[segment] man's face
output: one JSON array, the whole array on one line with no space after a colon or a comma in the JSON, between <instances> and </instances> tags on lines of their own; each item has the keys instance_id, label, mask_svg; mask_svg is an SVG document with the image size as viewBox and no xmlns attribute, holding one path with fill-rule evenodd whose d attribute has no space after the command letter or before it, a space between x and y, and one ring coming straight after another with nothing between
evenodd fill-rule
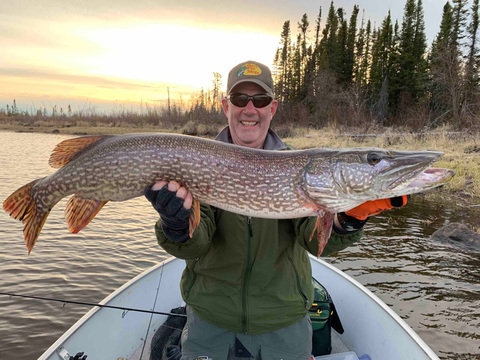
<instances>
[{"instance_id":1,"label":"man's face","mask_svg":"<svg viewBox=\"0 0 480 360\"><path fill-rule=\"evenodd\" d=\"M254 148L262 148L272 119L279 103L275 99L268 106L261 108L255 108L251 100L245 107L238 107L234 105L228 99L223 99L222 102L223 109L228 119L228 122L233 142L238 145ZM240 84L235 87L232 93L239 93L246 94L251 96L261 94L266 94L265 90L257 84L245 82Z\"/></svg>"}]
</instances>

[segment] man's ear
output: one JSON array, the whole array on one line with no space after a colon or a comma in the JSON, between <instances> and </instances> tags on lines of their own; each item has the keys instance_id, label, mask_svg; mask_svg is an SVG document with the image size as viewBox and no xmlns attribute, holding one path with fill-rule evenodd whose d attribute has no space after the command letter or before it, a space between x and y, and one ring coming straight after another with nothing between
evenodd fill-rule
<instances>
[{"instance_id":1,"label":"man's ear","mask_svg":"<svg viewBox=\"0 0 480 360\"><path fill-rule=\"evenodd\" d=\"M275 114L278 106L278 102L277 100L273 100L271 104L271 116L273 117Z\"/></svg>"},{"instance_id":2,"label":"man's ear","mask_svg":"<svg viewBox=\"0 0 480 360\"><path fill-rule=\"evenodd\" d=\"M222 107L224 112L227 117L228 117L229 102L227 98L225 97L223 98L222 99Z\"/></svg>"}]
</instances>

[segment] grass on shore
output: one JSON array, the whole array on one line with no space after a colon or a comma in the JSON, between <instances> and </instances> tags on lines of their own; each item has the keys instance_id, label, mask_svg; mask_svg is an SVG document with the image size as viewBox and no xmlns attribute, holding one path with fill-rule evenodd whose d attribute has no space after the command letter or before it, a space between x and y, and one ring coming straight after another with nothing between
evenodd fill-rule
<instances>
[{"instance_id":1,"label":"grass on shore","mask_svg":"<svg viewBox=\"0 0 480 360\"><path fill-rule=\"evenodd\" d=\"M463 206L480 206L480 142L478 134L472 134L460 132L453 132L448 129L439 129L435 131L418 134L395 131L391 129L383 129L373 137L348 131L348 135L343 131L335 129L325 129L313 131L303 129L298 131L292 136L283 139L288 143L297 148L326 147L345 148L352 147L378 147L396 150L432 150L445 152L444 156L434 164L434 167L454 169L456 173L455 177L438 191L427 192L427 198L434 200L445 200L443 196L448 196L448 200Z\"/></svg>"}]
</instances>

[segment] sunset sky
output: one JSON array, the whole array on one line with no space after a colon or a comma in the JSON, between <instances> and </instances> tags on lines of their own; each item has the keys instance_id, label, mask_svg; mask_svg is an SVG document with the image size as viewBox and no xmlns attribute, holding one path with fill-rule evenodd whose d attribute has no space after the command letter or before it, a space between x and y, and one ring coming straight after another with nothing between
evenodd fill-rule
<instances>
[{"instance_id":1,"label":"sunset sky","mask_svg":"<svg viewBox=\"0 0 480 360\"><path fill-rule=\"evenodd\" d=\"M213 72L220 72L225 87L229 69L241 61L251 59L271 65L279 43L283 22L290 20L293 33L305 12L310 20L310 36L314 34L315 20L321 5L323 24L330 5L330 0L276 0L256 1L178 0L174 1L156 0L18 0L0 2L0 110L15 100L20 110L46 109L50 111L54 106L66 108L70 104L73 111L93 109L97 111L114 111L146 103L153 105L165 103L169 86L171 97L188 101L191 96L197 96L201 88L212 88ZM334 0L334 6L345 8L348 19L355 3L365 12L365 18L379 25L390 9L393 17L401 23L405 0ZM443 7L446 0L424 0L425 19L429 45L438 31Z\"/></svg>"}]
</instances>

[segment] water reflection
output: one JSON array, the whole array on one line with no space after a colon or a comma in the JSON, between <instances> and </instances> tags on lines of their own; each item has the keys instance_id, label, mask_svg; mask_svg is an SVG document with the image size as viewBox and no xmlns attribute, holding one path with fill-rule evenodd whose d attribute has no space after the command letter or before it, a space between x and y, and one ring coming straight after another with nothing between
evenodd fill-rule
<instances>
[{"instance_id":1,"label":"water reflection","mask_svg":"<svg viewBox=\"0 0 480 360\"><path fill-rule=\"evenodd\" d=\"M448 221L463 221L469 218L472 227L478 227L479 215L477 210L454 209L438 204L431 204L424 201L421 196L414 196L407 208L394 210L391 214L378 216L368 224L365 237L359 244L344 251L331 260L335 265L353 276L376 294L397 312L436 352L443 359L471 359L480 358L480 346L478 340L480 336L480 275L478 271L480 264L480 252L469 251L430 240L430 235Z\"/></svg>"},{"instance_id":2,"label":"water reflection","mask_svg":"<svg viewBox=\"0 0 480 360\"><path fill-rule=\"evenodd\" d=\"M425 202L421 196L415 196L407 207L375 218L367 225L366 236L361 242L328 259L333 264L353 276L375 293L398 313L432 348L443 359L480 359L480 253L463 250L429 240L430 235L449 221L469 221L472 227L480 227L480 208L459 209L451 204L433 204ZM51 213L32 253L29 257L23 240L21 223L13 221L4 212L0 211L0 291L70 299L89 302L98 302L129 279L167 257L154 238L153 225L158 217L142 197L123 203L108 203L90 224L77 235L68 232L63 213L67 200L62 200ZM89 309L71 305L63 307L57 303L12 299L0 296L0 359L16 359L20 360L36 358L79 318ZM31 180L50 174L53 170L48 165L48 157L55 145L68 137L63 135L0 133L0 199L4 199L17 188Z\"/></svg>"}]
</instances>

